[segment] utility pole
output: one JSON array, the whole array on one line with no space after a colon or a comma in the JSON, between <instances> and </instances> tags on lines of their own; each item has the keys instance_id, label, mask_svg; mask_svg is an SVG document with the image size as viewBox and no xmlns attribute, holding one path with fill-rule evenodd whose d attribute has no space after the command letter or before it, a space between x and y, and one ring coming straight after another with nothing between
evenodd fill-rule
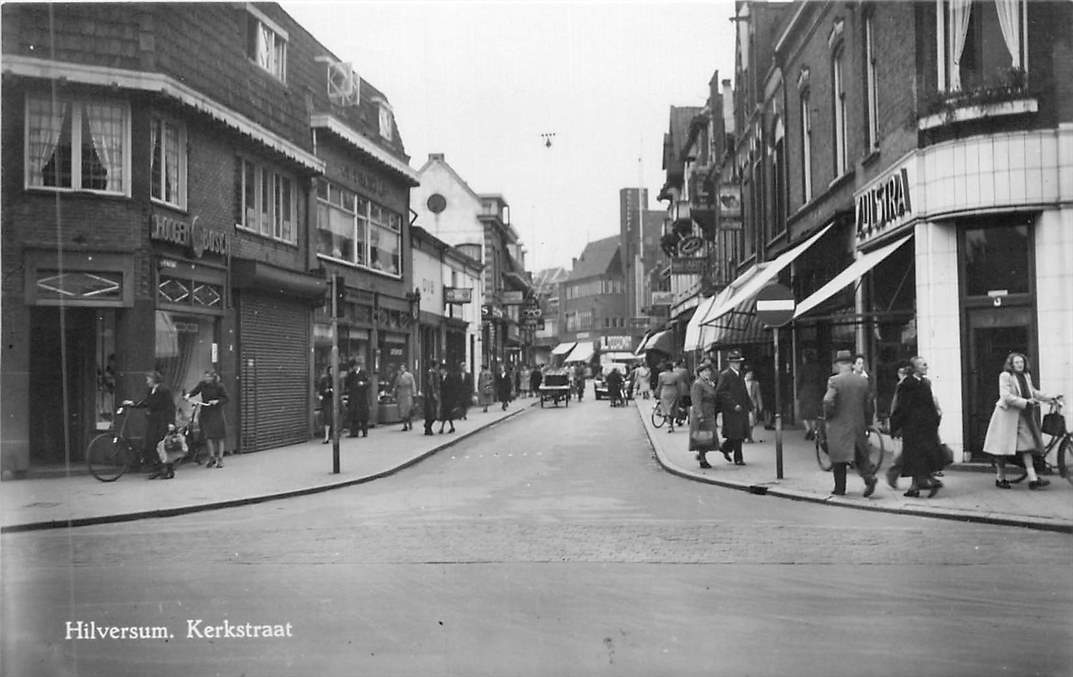
<instances>
[{"instance_id":1,"label":"utility pole","mask_svg":"<svg viewBox=\"0 0 1073 677\"><path fill-rule=\"evenodd\" d=\"M332 404L331 430L333 461L333 474L340 474L340 445L339 434L341 418L340 413L340 388L339 369L338 318L341 311L340 304L340 292L339 285L344 282L340 275L332 275L332 281L331 296L332 300L331 317L331 332L332 340L330 361L332 384Z\"/></svg>"}]
</instances>

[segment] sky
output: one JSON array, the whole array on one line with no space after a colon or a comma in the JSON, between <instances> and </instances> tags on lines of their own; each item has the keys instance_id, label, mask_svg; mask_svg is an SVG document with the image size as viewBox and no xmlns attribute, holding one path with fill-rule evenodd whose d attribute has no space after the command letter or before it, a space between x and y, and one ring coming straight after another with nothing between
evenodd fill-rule
<instances>
[{"instance_id":1,"label":"sky","mask_svg":"<svg viewBox=\"0 0 1073 677\"><path fill-rule=\"evenodd\" d=\"M649 209L663 209L667 205L655 199L663 183L662 142L669 125L669 106L703 106L708 96L708 83L716 69L721 79L733 77L733 2L406 2L321 2L305 0L282 3L283 8L321 43L384 94L390 102L412 167L419 170L430 153L444 153L447 161L477 193L501 193L510 205L511 222L525 244L527 269L534 271L553 266L570 267L572 257L579 256L586 242L619 233L619 189L641 185L649 191ZM541 134L554 133L550 149Z\"/></svg>"}]
</instances>

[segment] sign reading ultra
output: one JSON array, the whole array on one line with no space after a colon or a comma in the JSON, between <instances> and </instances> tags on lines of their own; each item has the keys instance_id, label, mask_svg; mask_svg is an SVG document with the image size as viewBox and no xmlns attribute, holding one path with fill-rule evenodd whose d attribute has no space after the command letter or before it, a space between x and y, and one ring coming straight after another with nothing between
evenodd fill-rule
<instances>
[{"instance_id":1,"label":"sign reading ultra","mask_svg":"<svg viewBox=\"0 0 1073 677\"><path fill-rule=\"evenodd\" d=\"M910 162L880 179L855 197L857 241L861 243L872 239L882 233L891 230L909 218L913 211L909 172Z\"/></svg>"}]
</instances>

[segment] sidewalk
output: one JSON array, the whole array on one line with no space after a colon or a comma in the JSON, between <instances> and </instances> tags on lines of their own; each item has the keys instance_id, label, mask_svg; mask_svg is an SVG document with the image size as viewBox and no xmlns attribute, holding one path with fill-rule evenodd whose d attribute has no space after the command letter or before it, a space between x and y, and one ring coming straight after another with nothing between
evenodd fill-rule
<instances>
[{"instance_id":1,"label":"sidewalk","mask_svg":"<svg viewBox=\"0 0 1073 677\"><path fill-rule=\"evenodd\" d=\"M224 469L210 469L189 463L178 466L174 479L149 481L144 474L129 474L112 483L100 482L78 467L74 475L0 482L0 533L126 521L140 518L169 516L303 495L356 484L390 475L466 438L525 411L540 400L515 400L505 412L496 404L484 414L478 406L468 411L468 420L455 422L456 432L424 436L422 422L415 420L413 431L402 432L400 423L371 428L367 438L340 438L340 474L332 474L332 445L317 440L270 450L225 457Z\"/></svg>"},{"instance_id":2,"label":"sidewalk","mask_svg":"<svg viewBox=\"0 0 1073 677\"><path fill-rule=\"evenodd\" d=\"M907 498L902 495L909 485L909 478L901 478L898 492L887 486L881 474L875 494L868 498L862 498L863 482L851 469L847 479L847 496L832 496L833 480L831 473L820 470L816 461L813 443L805 440L802 429L783 430L783 480L776 480L775 431L756 429L756 443L743 444L744 467L728 464L717 450L706 455L712 469L701 469L692 452L688 451L688 427L676 427L674 434L668 434L666 426L656 430L650 416L655 400L640 400L635 403L660 464L670 472L690 479L771 496L822 503L843 507L984 523L1018 526L1073 534L1073 485L1057 475L1048 477L1051 485L1039 491L1029 491L1026 480L1007 491L994 488L994 474L980 466L959 463L947 468L942 479L945 486L934 498ZM884 466L890 462L889 454Z\"/></svg>"}]
</instances>

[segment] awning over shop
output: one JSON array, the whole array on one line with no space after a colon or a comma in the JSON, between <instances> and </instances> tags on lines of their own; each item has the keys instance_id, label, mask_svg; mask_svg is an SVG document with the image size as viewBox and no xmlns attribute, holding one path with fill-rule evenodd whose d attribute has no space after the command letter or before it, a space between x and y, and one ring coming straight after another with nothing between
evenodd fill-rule
<instances>
[{"instance_id":1,"label":"awning over shop","mask_svg":"<svg viewBox=\"0 0 1073 677\"><path fill-rule=\"evenodd\" d=\"M732 297L719 306L713 309L705 319L701 321L701 325L714 325L719 323L719 319L728 313L735 310L739 312L752 313L748 307L759 292L769 283L776 279L779 273L783 270L834 226L833 222L825 226L807 240L782 254L762 267L735 292Z\"/></svg>"},{"instance_id":2,"label":"awning over shop","mask_svg":"<svg viewBox=\"0 0 1073 677\"><path fill-rule=\"evenodd\" d=\"M656 351L671 355L675 354L674 348L673 333L668 330L659 332L651 337L645 345L645 351Z\"/></svg>"},{"instance_id":3,"label":"awning over shop","mask_svg":"<svg viewBox=\"0 0 1073 677\"><path fill-rule=\"evenodd\" d=\"M684 342L684 351L701 350L713 343L720 333L720 327L716 325L705 325L701 323L709 317L713 310L727 301L750 279L762 269L755 266L750 268L739 276L717 294L702 302L697 308L687 325Z\"/></svg>"},{"instance_id":4,"label":"awning over shop","mask_svg":"<svg viewBox=\"0 0 1073 677\"><path fill-rule=\"evenodd\" d=\"M577 344L574 342L562 342L564 343L559 343L556 347L552 349L551 354L556 356L561 355L565 356L570 353Z\"/></svg>"},{"instance_id":5,"label":"awning over shop","mask_svg":"<svg viewBox=\"0 0 1073 677\"><path fill-rule=\"evenodd\" d=\"M587 362L592 359L595 352L592 342L587 341L583 342L579 342L576 347L569 355L565 361L574 362Z\"/></svg>"},{"instance_id":6,"label":"awning over shop","mask_svg":"<svg viewBox=\"0 0 1073 677\"><path fill-rule=\"evenodd\" d=\"M644 337L641 340L634 354L641 357L644 353L647 344L649 340L654 334L646 333Z\"/></svg>"},{"instance_id":7,"label":"awning over shop","mask_svg":"<svg viewBox=\"0 0 1073 677\"><path fill-rule=\"evenodd\" d=\"M911 238L911 234L877 249L864 253L844 270L798 305L794 315L795 319L807 313L815 308L848 285L854 282L881 262Z\"/></svg>"}]
</instances>

